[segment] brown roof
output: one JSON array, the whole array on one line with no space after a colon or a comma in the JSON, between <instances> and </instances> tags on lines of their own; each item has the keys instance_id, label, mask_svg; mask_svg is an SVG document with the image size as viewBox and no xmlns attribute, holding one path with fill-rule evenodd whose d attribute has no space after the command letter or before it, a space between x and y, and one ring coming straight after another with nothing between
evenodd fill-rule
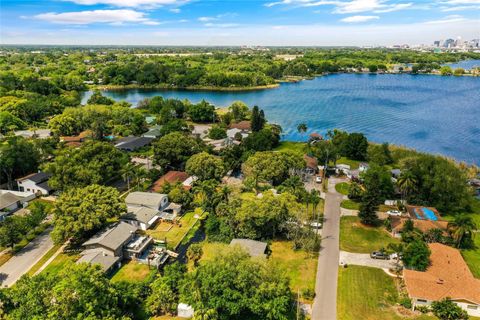
<instances>
[{"instance_id":1,"label":"brown roof","mask_svg":"<svg viewBox=\"0 0 480 320\"><path fill-rule=\"evenodd\" d=\"M82 144L82 142L70 141L72 142L66 142L65 145L69 147L77 148L81 146Z\"/></svg>"},{"instance_id":2,"label":"brown roof","mask_svg":"<svg viewBox=\"0 0 480 320\"><path fill-rule=\"evenodd\" d=\"M418 206L406 205L405 207L408 213L412 219L428 219L424 214L422 210L422 208L430 209L435 215L437 215L436 216L438 220L440 216L439 213L436 208L432 207Z\"/></svg>"},{"instance_id":3,"label":"brown roof","mask_svg":"<svg viewBox=\"0 0 480 320\"><path fill-rule=\"evenodd\" d=\"M237 128L235 129L246 130L251 130L251 122L246 120L242 121L239 121L241 122L235 123L230 125L230 129Z\"/></svg>"},{"instance_id":4,"label":"brown roof","mask_svg":"<svg viewBox=\"0 0 480 320\"><path fill-rule=\"evenodd\" d=\"M430 230L435 229L439 229L446 230L448 226L448 222L441 220L434 221L430 220L424 220L412 219L414 226L414 228L418 229L424 233ZM394 216L390 216L392 230L397 232L402 230L405 223L409 218Z\"/></svg>"},{"instance_id":5,"label":"brown roof","mask_svg":"<svg viewBox=\"0 0 480 320\"><path fill-rule=\"evenodd\" d=\"M404 270L404 278L409 296L417 298L436 301L444 298L449 297L453 300L466 300L473 303L480 304L480 280L474 278L470 270L457 249L438 243L431 243L429 246L431 253L430 259L431 263L430 267L424 272L409 270Z\"/></svg>"},{"instance_id":6,"label":"brown roof","mask_svg":"<svg viewBox=\"0 0 480 320\"><path fill-rule=\"evenodd\" d=\"M157 192L161 191L163 186L168 183L170 184L174 184L180 182L184 182L189 176L186 172L176 171L169 171L169 172L161 177L156 181L152 184L151 191Z\"/></svg>"},{"instance_id":7,"label":"brown roof","mask_svg":"<svg viewBox=\"0 0 480 320\"><path fill-rule=\"evenodd\" d=\"M316 170L318 165L318 160L316 158L305 154L304 157L303 157L306 163L306 165L308 168L312 168Z\"/></svg>"},{"instance_id":8,"label":"brown roof","mask_svg":"<svg viewBox=\"0 0 480 320\"><path fill-rule=\"evenodd\" d=\"M62 136L61 138L60 136L60 141L65 142L82 142L83 140L84 139L78 136Z\"/></svg>"},{"instance_id":9,"label":"brown roof","mask_svg":"<svg viewBox=\"0 0 480 320\"><path fill-rule=\"evenodd\" d=\"M318 133L314 133L316 132L312 133L308 136L310 136L310 138L317 139L321 139L319 140L323 139L322 135Z\"/></svg>"}]
</instances>

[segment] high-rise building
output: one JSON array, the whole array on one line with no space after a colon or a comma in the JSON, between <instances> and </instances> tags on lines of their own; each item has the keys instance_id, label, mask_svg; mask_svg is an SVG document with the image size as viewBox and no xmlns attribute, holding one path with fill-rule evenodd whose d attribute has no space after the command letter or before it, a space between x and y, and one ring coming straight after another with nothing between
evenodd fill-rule
<instances>
[{"instance_id":1,"label":"high-rise building","mask_svg":"<svg viewBox=\"0 0 480 320\"><path fill-rule=\"evenodd\" d=\"M450 38L451 39L446 39L444 42L443 47L448 48L450 48L454 46L455 42L455 40Z\"/></svg>"},{"instance_id":2,"label":"high-rise building","mask_svg":"<svg viewBox=\"0 0 480 320\"><path fill-rule=\"evenodd\" d=\"M434 47L439 47L440 45L440 40L436 40L438 41L434 41L433 45L434 43Z\"/></svg>"}]
</instances>

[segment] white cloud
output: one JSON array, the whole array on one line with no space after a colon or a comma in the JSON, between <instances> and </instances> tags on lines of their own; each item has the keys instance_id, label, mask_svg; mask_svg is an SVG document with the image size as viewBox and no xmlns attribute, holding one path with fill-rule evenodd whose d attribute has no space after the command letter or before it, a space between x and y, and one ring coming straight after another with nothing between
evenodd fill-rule
<instances>
[{"instance_id":1,"label":"white cloud","mask_svg":"<svg viewBox=\"0 0 480 320\"><path fill-rule=\"evenodd\" d=\"M456 5L461 5L476 4L480 4L480 0L445 0L447 1L442 1L443 4Z\"/></svg>"},{"instance_id":2,"label":"white cloud","mask_svg":"<svg viewBox=\"0 0 480 320\"><path fill-rule=\"evenodd\" d=\"M150 7L152 8L167 5L178 5L186 3L189 0L63 0L73 2L77 4L84 5L96 5L101 4L114 6L121 7Z\"/></svg>"},{"instance_id":3,"label":"white cloud","mask_svg":"<svg viewBox=\"0 0 480 320\"><path fill-rule=\"evenodd\" d=\"M147 25L158 25L159 23L145 17L145 13L126 9L120 10L97 10L73 12L56 13L54 12L45 13L34 16L37 19L48 21L52 23L82 25L96 23L108 23L116 25L127 23L141 23Z\"/></svg>"},{"instance_id":4,"label":"white cloud","mask_svg":"<svg viewBox=\"0 0 480 320\"><path fill-rule=\"evenodd\" d=\"M212 28L210 27L221 28L230 28L239 26L239 24L231 23L205 23L204 26L207 27Z\"/></svg>"},{"instance_id":5,"label":"white cloud","mask_svg":"<svg viewBox=\"0 0 480 320\"><path fill-rule=\"evenodd\" d=\"M448 12L461 11L465 11L480 10L480 6L468 5L470 6L460 6L446 7L442 7L441 10L443 12Z\"/></svg>"},{"instance_id":6,"label":"white cloud","mask_svg":"<svg viewBox=\"0 0 480 320\"><path fill-rule=\"evenodd\" d=\"M271 2L264 5L270 7L281 5L292 5L300 7L309 7L326 6L330 5L335 7L332 13L344 14L364 12L372 11L376 13L383 13L396 11L406 9L412 6L413 2L405 3L392 3L388 0L352 0L348 1L332 0L281 0L283 1Z\"/></svg>"},{"instance_id":7,"label":"white cloud","mask_svg":"<svg viewBox=\"0 0 480 320\"><path fill-rule=\"evenodd\" d=\"M379 9L373 11L376 13L384 13L397 11L409 8L410 7L414 4L412 3L402 3L400 4L396 4L388 7L384 9Z\"/></svg>"},{"instance_id":8,"label":"white cloud","mask_svg":"<svg viewBox=\"0 0 480 320\"><path fill-rule=\"evenodd\" d=\"M352 16L341 19L340 21L348 23L357 23L366 22L379 19L379 16L369 16L355 15L357 16Z\"/></svg>"},{"instance_id":9,"label":"white cloud","mask_svg":"<svg viewBox=\"0 0 480 320\"><path fill-rule=\"evenodd\" d=\"M199 16L198 21L205 22L217 20L219 19L215 17L209 17L203 16L205 17L200 17Z\"/></svg>"},{"instance_id":10,"label":"white cloud","mask_svg":"<svg viewBox=\"0 0 480 320\"><path fill-rule=\"evenodd\" d=\"M466 21L467 19L460 15L450 15L443 18L444 19L432 20L424 22L426 24L447 24L459 22Z\"/></svg>"},{"instance_id":11,"label":"white cloud","mask_svg":"<svg viewBox=\"0 0 480 320\"><path fill-rule=\"evenodd\" d=\"M179 8L173 8L169 10L170 12L175 13L180 13L181 11L181 9Z\"/></svg>"}]
</instances>

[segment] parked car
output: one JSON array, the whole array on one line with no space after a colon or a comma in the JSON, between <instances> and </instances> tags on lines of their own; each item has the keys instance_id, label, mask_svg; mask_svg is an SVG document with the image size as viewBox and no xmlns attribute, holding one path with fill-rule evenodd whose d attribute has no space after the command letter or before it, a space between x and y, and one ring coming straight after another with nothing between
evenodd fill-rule
<instances>
[{"instance_id":1,"label":"parked car","mask_svg":"<svg viewBox=\"0 0 480 320\"><path fill-rule=\"evenodd\" d=\"M387 211L388 216L389 215L396 216L400 216L401 214L401 212L397 210L391 210Z\"/></svg>"},{"instance_id":2,"label":"parked car","mask_svg":"<svg viewBox=\"0 0 480 320\"><path fill-rule=\"evenodd\" d=\"M391 257L387 254L383 252L377 251L375 251L371 253L370 256L372 259L376 259L389 260L390 258Z\"/></svg>"},{"instance_id":3,"label":"parked car","mask_svg":"<svg viewBox=\"0 0 480 320\"><path fill-rule=\"evenodd\" d=\"M322 227L322 223L318 222L314 222L310 223L310 226L314 229L321 229Z\"/></svg>"},{"instance_id":4,"label":"parked car","mask_svg":"<svg viewBox=\"0 0 480 320\"><path fill-rule=\"evenodd\" d=\"M322 183L322 177L320 176L316 176L315 181L317 183Z\"/></svg>"}]
</instances>

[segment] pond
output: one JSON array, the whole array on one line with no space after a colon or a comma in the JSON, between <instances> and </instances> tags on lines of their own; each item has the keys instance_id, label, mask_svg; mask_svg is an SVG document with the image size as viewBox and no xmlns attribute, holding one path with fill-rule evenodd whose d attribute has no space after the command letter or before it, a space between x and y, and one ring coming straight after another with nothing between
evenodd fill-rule
<instances>
[{"instance_id":1,"label":"pond","mask_svg":"<svg viewBox=\"0 0 480 320\"><path fill-rule=\"evenodd\" d=\"M353 132L363 132L372 141L403 145L423 151L441 154L472 163L480 164L480 77L446 77L431 75L419 75L334 74L296 83L284 83L275 89L235 92L212 91L162 90L145 90L139 89L102 91L106 96L119 100L125 100L135 105L142 99L160 95L166 98L188 99L194 103L204 99L220 107L227 106L236 100L241 100L251 106L257 105L264 110L269 121L280 124L284 130L283 140L297 141L305 139L296 129L299 123L305 122L308 127L308 133L317 132L324 134L330 129L337 128ZM84 97L85 102L91 92L87 92Z\"/></svg>"}]
</instances>

